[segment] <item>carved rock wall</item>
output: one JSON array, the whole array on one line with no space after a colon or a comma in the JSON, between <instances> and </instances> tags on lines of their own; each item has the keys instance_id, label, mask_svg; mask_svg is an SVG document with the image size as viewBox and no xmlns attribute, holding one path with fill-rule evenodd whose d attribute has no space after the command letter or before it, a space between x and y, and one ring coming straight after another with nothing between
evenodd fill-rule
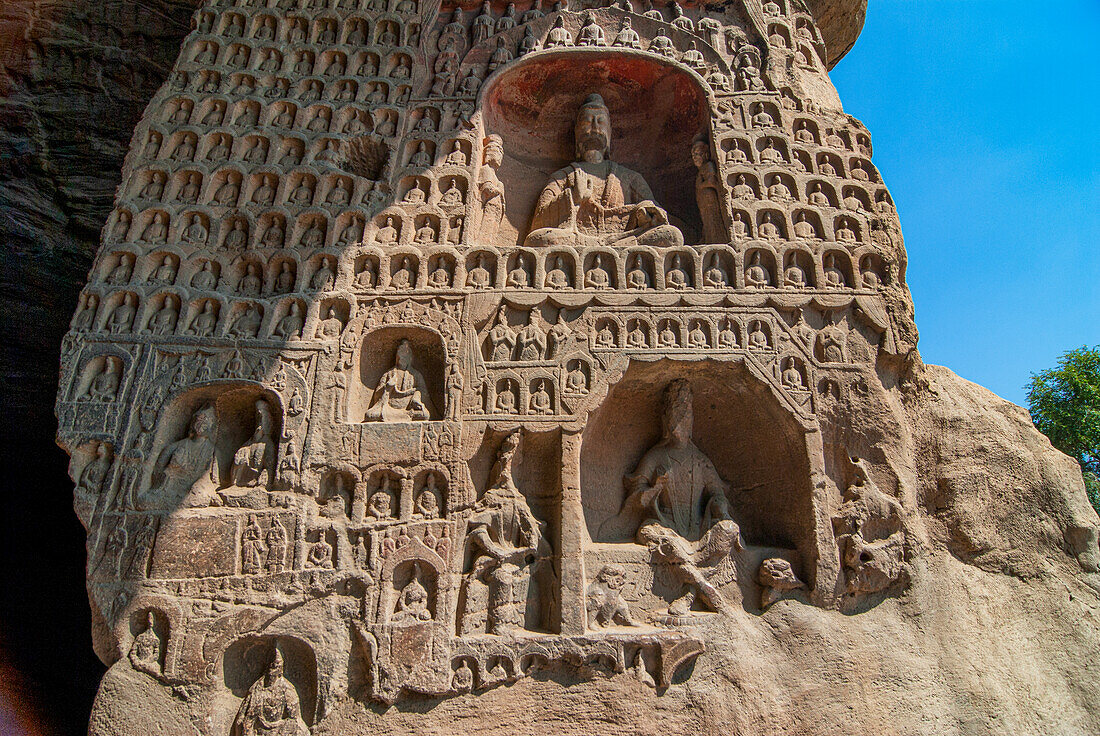
<instances>
[{"instance_id":1,"label":"carved rock wall","mask_svg":"<svg viewBox=\"0 0 1100 736\"><path fill-rule=\"evenodd\" d=\"M870 134L843 112L824 70L838 57L800 3L732 3L718 11L603 8L527 15L502 5L464 8L345 1L337 3L210 5L199 9L170 81L157 92L137 127L104 241L65 345L58 414L89 542L89 584L99 656L112 663L93 714L92 732L254 733L264 718L288 732L519 732L648 732L660 729L832 733L840 726L922 733L1042 732L1056 723L1070 733L1094 731L1098 709L1083 668L1062 646L1095 655L1094 586L1096 531L1077 476L1015 409L917 359L899 225L870 158ZM577 168L585 109L619 169ZM603 191L596 205L561 192ZM1034 642L1035 621L1051 636Z\"/></svg>"}]
</instances>

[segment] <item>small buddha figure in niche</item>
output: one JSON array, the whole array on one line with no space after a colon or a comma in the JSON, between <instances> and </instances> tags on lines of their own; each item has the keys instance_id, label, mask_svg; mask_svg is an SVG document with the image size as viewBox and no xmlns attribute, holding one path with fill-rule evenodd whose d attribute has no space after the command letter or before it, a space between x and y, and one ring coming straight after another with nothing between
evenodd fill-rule
<instances>
[{"instance_id":1,"label":"small buddha figure in niche","mask_svg":"<svg viewBox=\"0 0 1100 736\"><path fill-rule=\"evenodd\" d=\"M814 225L808 221L805 212L800 212L797 217L793 230L796 237L803 239L818 239L818 234Z\"/></svg>"},{"instance_id":2,"label":"small buddha figure in niche","mask_svg":"<svg viewBox=\"0 0 1100 736\"><path fill-rule=\"evenodd\" d=\"M632 265L627 275L627 284L629 288L639 290L646 290L649 286L649 277L644 265L641 255L635 254L632 260Z\"/></svg>"},{"instance_id":3,"label":"small buddha figure in niche","mask_svg":"<svg viewBox=\"0 0 1100 736\"><path fill-rule=\"evenodd\" d=\"M706 331L703 328L702 323L696 322L692 327L688 335L688 347L695 349L704 349L710 346Z\"/></svg>"},{"instance_id":4,"label":"small buddha figure in niche","mask_svg":"<svg viewBox=\"0 0 1100 736\"><path fill-rule=\"evenodd\" d=\"M584 284L585 288L592 289L605 289L610 288L610 278L607 272L603 268L601 255L597 253L594 257L592 265L585 273Z\"/></svg>"},{"instance_id":5,"label":"small buddha figure in niche","mask_svg":"<svg viewBox=\"0 0 1100 736\"><path fill-rule=\"evenodd\" d=\"M110 272L107 279L107 283L111 285L120 286L129 283L132 276L135 259L135 255L128 253L123 253L120 257L118 262Z\"/></svg>"},{"instance_id":6,"label":"small buddha figure in niche","mask_svg":"<svg viewBox=\"0 0 1100 736\"><path fill-rule=\"evenodd\" d=\"M275 646L272 660L263 676L251 686L238 711L231 730L231 736L307 736L308 730L302 719L299 698L294 686L285 678L283 658L278 646Z\"/></svg>"},{"instance_id":7,"label":"small buddha figure in niche","mask_svg":"<svg viewBox=\"0 0 1100 736\"><path fill-rule=\"evenodd\" d=\"M99 402L110 402L116 399L121 382L120 359L113 357L106 357L103 365L93 379L87 391L80 399Z\"/></svg>"},{"instance_id":8,"label":"small buddha figure in niche","mask_svg":"<svg viewBox=\"0 0 1100 736\"><path fill-rule=\"evenodd\" d=\"M783 385L788 389L800 391L805 390L805 382L802 374L795 362L795 358L788 358L784 369L781 376Z\"/></svg>"},{"instance_id":9,"label":"small buddha figure in niche","mask_svg":"<svg viewBox=\"0 0 1100 736\"><path fill-rule=\"evenodd\" d=\"M732 226L733 236L735 240L745 240L748 236L748 228L744 219L744 215L739 211L735 211Z\"/></svg>"},{"instance_id":10,"label":"small buddha figure in niche","mask_svg":"<svg viewBox=\"0 0 1100 736\"><path fill-rule=\"evenodd\" d=\"M658 333L658 346L664 348L671 348L678 347L679 342L678 340L677 331L673 329L673 322L666 320L662 325Z\"/></svg>"},{"instance_id":11,"label":"small buddha figure in niche","mask_svg":"<svg viewBox=\"0 0 1100 736\"><path fill-rule=\"evenodd\" d=\"M392 244L397 242L398 231L394 226L394 217L386 217L384 225L377 231L376 238L377 242L384 245Z\"/></svg>"},{"instance_id":12,"label":"small buddha figure in niche","mask_svg":"<svg viewBox=\"0 0 1100 736\"><path fill-rule=\"evenodd\" d=\"M737 346L737 335L733 328L731 320L726 319L723 323L718 335L718 345L720 349L735 349Z\"/></svg>"},{"instance_id":13,"label":"small buddha figure in niche","mask_svg":"<svg viewBox=\"0 0 1100 736\"><path fill-rule=\"evenodd\" d=\"M429 286L436 288L448 288L451 284L451 272L445 259L441 258L437 261L435 268L430 272L428 279Z\"/></svg>"},{"instance_id":14,"label":"small buddha figure in niche","mask_svg":"<svg viewBox=\"0 0 1100 736\"><path fill-rule=\"evenodd\" d=\"M392 510L393 496L384 486L370 496L366 511L367 519L380 520L392 518Z\"/></svg>"},{"instance_id":15,"label":"small buddha figure in niche","mask_svg":"<svg viewBox=\"0 0 1100 736\"><path fill-rule=\"evenodd\" d=\"M495 411L498 414L512 414L516 413L516 395L510 383L506 382L498 393L496 402Z\"/></svg>"},{"instance_id":16,"label":"small buddha figure in niche","mask_svg":"<svg viewBox=\"0 0 1100 736\"><path fill-rule=\"evenodd\" d=\"M792 253L788 264L784 272L784 287L799 289L807 287L806 275L804 270L798 263L796 255Z\"/></svg>"},{"instance_id":17,"label":"small buddha figure in niche","mask_svg":"<svg viewBox=\"0 0 1100 736\"><path fill-rule=\"evenodd\" d=\"M473 585L475 579L488 588L487 633L502 635L525 626L523 610L527 602L517 600L518 590L528 590L528 595L543 598L541 604L550 605L542 588L552 572L547 564L552 551L546 535L547 525L535 516L514 480L512 465L520 440L520 431L516 430L504 438L489 476L489 487L475 506L467 528L465 558L470 561L464 571L467 586ZM469 630L473 624L463 620L461 629Z\"/></svg>"},{"instance_id":18,"label":"small buddha figure in niche","mask_svg":"<svg viewBox=\"0 0 1100 736\"><path fill-rule=\"evenodd\" d=\"M770 343L767 335L764 331L760 321L753 321L748 339L748 346L750 349L763 350L770 348Z\"/></svg>"},{"instance_id":19,"label":"small buddha figure in niche","mask_svg":"<svg viewBox=\"0 0 1100 736\"><path fill-rule=\"evenodd\" d=\"M503 36L498 38L497 45L490 57L488 64L488 70L490 73L511 61L515 57L507 45L507 38Z\"/></svg>"},{"instance_id":20,"label":"small buddha figure in niche","mask_svg":"<svg viewBox=\"0 0 1100 736\"><path fill-rule=\"evenodd\" d=\"M761 252L758 250L753 253L750 263L745 272L746 285L752 288L764 288L771 285L771 280L769 271L762 263L761 256Z\"/></svg>"},{"instance_id":21,"label":"small buddha figure in niche","mask_svg":"<svg viewBox=\"0 0 1100 736\"><path fill-rule=\"evenodd\" d=\"M641 46L639 34L633 29L629 17L624 17L622 26L612 43L612 47L640 50Z\"/></svg>"},{"instance_id":22,"label":"small buddha figure in niche","mask_svg":"<svg viewBox=\"0 0 1100 736\"><path fill-rule=\"evenodd\" d=\"M186 436L169 444L161 453L152 472L150 489L139 498L139 507L144 508L159 507L174 508L178 505L195 507L208 505L214 497L213 493L218 483L214 452L215 414L213 406L204 406L195 411L191 418Z\"/></svg>"},{"instance_id":23,"label":"small buddha figure in niche","mask_svg":"<svg viewBox=\"0 0 1100 736\"><path fill-rule=\"evenodd\" d=\"M587 377L579 361L574 366L567 374L566 380L565 393L572 395L584 395L588 393L588 382Z\"/></svg>"},{"instance_id":24,"label":"small buddha figure in niche","mask_svg":"<svg viewBox=\"0 0 1100 736\"><path fill-rule=\"evenodd\" d=\"M860 273L863 286L869 289L878 289L881 285L881 280L879 274L875 269L873 261L870 256L864 256L860 262Z\"/></svg>"},{"instance_id":25,"label":"small buddha figure in niche","mask_svg":"<svg viewBox=\"0 0 1100 736\"><path fill-rule=\"evenodd\" d=\"M406 193L402 201L407 204L421 204L425 202L427 198L427 194L424 189L422 189L419 181L416 181L410 189Z\"/></svg>"},{"instance_id":26,"label":"small buddha figure in niche","mask_svg":"<svg viewBox=\"0 0 1100 736\"><path fill-rule=\"evenodd\" d=\"M215 312L215 303L211 300L206 300L203 304L202 309L198 315L194 318L186 332L189 334L203 337L213 335L217 322L217 316Z\"/></svg>"},{"instance_id":27,"label":"small buddha figure in niche","mask_svg":"<svg viewBox=\"0 0 1100 736\"><path fill-rule=\"evenodd\" d=\"M547 288L556 289L567 289L571 286L569 277L564 267L564 259L560 256L555 258L553 268L547 272L545 284Z\"/></svg>"},{"instance_id":28,"label":"small buddha figure in niche","mask_svg":"<svg viewBox=\"0 0 1100 736\"><path fill-rule=\"evenodd\" d=\"M598 331L596 337L596 347L610 348L615 346L615 335L608 324L604 324Z\"/></svg>"},{"instance_id":29,"label":"small buddha figure in niche","mask_svg":"<svg viewBox=\"0 0 1100 736\"><path fill-rule=\"evenodd\" d=\"M477 258L476 265L468 271L466 286L477 289L484 289L492 287L492 276L486 266L486 260L484 254L479 254Z\"/></svg>"},{"instance_id":30,"label":"small buddha figure in niche","mask_svg":"<svg viewBox=\"0 0 1100 736\"><path fill-rule=\"evenodd\" d=\"M721 183L717 168L710 155L710 147L708 141L700 140L693 143L691 150L692 160L698 171L695 184L696 200L702 222L702 243L716 243L725 242L726 236L723 225Z\"/></svg>"},{"instance_id":31,"label":"small buddha figure in niche","mask_svg":"<svg viewBox=\"0 0 1100 736\"><path fill-rule=\"evenodd\" d=\"M749 163L748 157L738 141L734 141L732 146L726 154L726 163L733 165L745 164Z\"/></svg>"},{"instance_id":32,"label":"small buddha figure in niche","mask_svg":"<svg viewBox=\"0 0 1100 736\"><path fill-rule=\"evenodd\" d=\"M748 184L745 175L739 174L732 191L735 199L747 199L751 200L757 198L756 192L754 187Z\"/></svg>"},{"instance_id":33,"label":"small buddha figure in niche","mask_svg":"<svg viewBox=\"0 0 1100 736\"><path fill-rule=\"evenodd\" d=\"M438 204L442 207L457 207L464 204L464 197L461 189L459 188L455 179L451 179L448 187L440 199Z\"/></svg>"},{"instance_id":34,"label":"small buddha figure in niche","mask_svg":"<svg viewBox=\"0 0 1100 736\"><path fill-rule=\"evenodd\" d=\"M854 242L857 240L855 231L853 230L849 221L843 218L838 224L836 231L836 240L840 242Z\"/></svg>"},{"instance_id":35,"label":"small buddha figure in niche","mask_svg":"<svg viewBox=\"0 0 1100 736\"><path fill-rule=\"evenodd\" d=\"M337 315L334 307L330 304L325 311L326 316L319 321L316 332L317 337L324 339L335 339L339 337L343 327L343 323Z\"/></svg>"},{"instance_id":36,"label":"small buddha figure in niche","mask_svg":"<svg viewBox=\"0 0 1100 736\"><path fill-rule=\"evenodd\" d=\"M759 230L760 237L767 239L779 239L783 236L780 228L775 222L771 211L765 211L763 215L763 220L760 225Z\"/></svg>"},{"instance_id":37,"label":"small buddha figure in niche","mask_svg":"<svg viewBox=\"0 0 1100 736\"><path fill-rule=\"evenodd\" d=\"M514 268L509 271L507 282L507 286L511 288L525 288L529 287L530 277L526 264L526 259L523 253L517 255Z\"/></svg>"},{"instance_id":38,"label":"small buddha figure in niche","mask_svg":"<svg viewBox=\"0 0 1100 736\"><path fill-rule=\"evenodd\" d=\"M236 487L253 487L266 485L270 477L274 462L276 450L276 444L273 438L273 423L271 409L266 401L258 400L255 405L255 429L250 439L235 453L230 473L230 484Z\"/></svg>"},{"instance_id":39,"label":"small buddha figure in niche","mask_svg":"<svg viewBox=\"0 0 1100 736\"><path fill-rule=\"evenodd\" d=\"M415 506L416 514L425 519L434 519L439 517L439 500L436 477L435 473L429 473L426 479L424 487L417 497Z\"/></svg>"},{"instance_id":40,"label":"small buddha figure in niche","mask_svg":"<svg viewBox=\"0 0 1100 736\"><path fill-rule=\"evenodd\" d=\"M647 332L642 321L637 320L627 334L626 343L629 348L642 349L648 347L648 341Z\"/></svg>"},{"instance_id":41,"label":"small buddha figure in niche","mask_svg":"<svg viewBox=\"0 0 1100 736\"><path fill-rule=\"evenodd\" d=\"M417 229L414 238L414 242L421 244L430 244L435 242L437 238L437 233L430 220L425 220L423 225Z\"/></svg>"},{"instance_id":42,"label":"small buddha figure in niche","mask_svg":"<svg viewBox=\"0 0 1100 736\"><path fill-rule=\"evenodd\" d=\"M538 382L536 390L532 392L529 401L529 409L530 413L538 415L549 415L553 413L550 394L547 389L547 380L543 379Z\"/></svg>"},{"instance_id":43,"label":"small buddha figure in niche","mask_svg":"<svg viewBox=\"0 0 1100 736\"><path fill-rule=\"evenodd\" d=\"M683 269L681 256L678 254L673 254L672 262L665 276L666 287L679 290L688 288L689 284L689 280L687 272Z\"/></svg>"},{"instance_id":44,"label":"small buddha figure in niche","mask_svg":"<svg viewBox=\"0 0 1100 736\"><path fill-rule=\"evenodd\" d=\"M147 611L145 618L145 626L141 633L135 638L129 653L129 658L134 668L155 675L161 674L161 641L155 630L155 619L153 611Z\"/></svg>"},{"instance_id":45,"label":"small buddha figure in niche","mask_svg":"<svg viewBox=\"0 0 1100 736\"><path fill-rule=\"evenodd\" d=\"M262 313L256 305L248 305L231 327L228 333L230 337L254 337L257 335L262 322Z\"/></svg>"},{"instance_id":46,"label":"small buddha figure in niche","mask_svg":"<svg viewBox=\"0 0 1100 736\"><path fill-rule=\"evenodd\" d=\"M789 201L793 198L790 190L778 175L773 176L767 194L768 198L774 201Z\"/></svg>"},{"instance_id":47,"label":"small buddha figure in niche","mask_svg":"<svg viewBox=\"0 0 1100 736\"><path fill-rule=\"evenodd\" d=\"M815 182L812 187L808 198L810 203L815 206L823 207L827 207L831 206L831 202L823 190L822 184L819 182Z\"/></svg>"},{"instance_id":48,"label":"small buddha figure in niche","mask_svg":"<svg viewBox=\"0 0 1100 736\"><path fill-rule=\"evenodd\" d=\"M96 450L95 456L81 471L77 488L80 493L97 494L101 492L111 465L111 447L109 443L100 442Z\"/></svg>"},{"instance_id":49,"label":"small buddha figure in niche","mask_svg":"<svg viewBox=\"0 0 1100 736\"><path fill-rule=\"evenodd\" d=\"M178 302L176 297L172 295L166 295L162 306L153 317L146 329L150 334L162 336L172 334L175 330L178 322L179 312Z\"/></svg>"},{"instance_id":50,"label":"small buddha figure in niche","mask_svg":"<svg viewBox=\"0 0 1100 736\"><path fill-rule=\"evenodd\" d=\"M447 156L445 160L445 164L449 165L462 166L467 165L467 157L462 148L460 141L453 141L453 146L451 151Z\"/></svg>"},{"instance_id":51,"label":"small buddha figure in niche","mask_svg":"<svg viewBox=\"0 0 1100 736\"><path fill-rule=\"evenodd\" d=\"M395 612L391 620L394 623L406 623L428 621L432 619L432 614L428 607L428 592L418 579L421 575L421 567L419 562L414 562L412 578L402 589L399 595Z\"/></svg>"},{"instance_id":52,"label":"small buddha figure in niche","mask_svg":"<svg viewBox=\"0 0 1100 736\"><path fill-rule=\"evenodd\" d=\"M416 151L409 161L409 165L415 167L428 167L432 165L432 159L431 155L428 151L427 142L420 142Z\"/></svg>"},{"instance_id":53,"label":"small buddha figure in niche","mask_svg":"<svg viewBox=\"0 0 1100 736\"><path fill-rule=\"evenodd\" d=\"M304 320L301 314L301 307L298 302L292 302L286 315L280 320L275 329L274 333L275 337L286 339L296 339L300 338L302 329L304 325Z\"/></svg>"},{"instance_id":54,"label":"small buddha figure in niche","mask_svg":"<svg viewBox=\"0 0 1100 736\"><path fill-rule=\"evenodd\" d=\"M711 254L709 261L709 265L704 274L704 284L705 288L723 289L728 287L728 279L717 252Z\"/></svg>"},{"instance_id":55,"label":"small buddha figure in niche","mask_svg":"<svg viewBox=\"0 0 1100 736\"><path fill-rule=\"evenodd\" d=\"M729 515L728 487L711 461L692 441L694 418L690 383L678 378L665 388L661 440L646 452L633 472L623 479L628 494L619 516L608 521L615 526L621 526L624 521L641 519L635 535L636 542L647 546L656 561L663 563L685 592L669 606L669 615L676 617L688 615L696 601L718 612L726 612L730 606L717 587L734 579L736 572L730 556L743 548L739 527Z\"/></svg>"},{"instance_id":56,"label":"small buddha figure in niche","mask_svg":"<svg viewBox=\"0 0 1100 736\"><path fill-rule=\"evenodd\" d=\"M611 135L610 113L599 94L588 95L580 108L575 122L576 160L553 174L537 200L531 230L525 241L528 246L613 244L631 238L644 245L659 246L678 246L683 244L683 236L677 228L669 224L667 213L655 203L649 186L640 174L609 160Z\"/></svg>"},{"instance_id":57,"label":"small buddha figure in niche","mask_svg":"<svg viewBox=\"0 0 1100 736\"><path fill-rule=\"evenodd\" d=\"M847 285L845 276L842 270L837 267L835 256L831 253L825 255L824 266L825 283L827 287L834 288L843 288Z\"/></svg>"},{"instance_id":58,"label":"small buddha figure in niche","mask_svg":"<svg viewBox=\"0 0 1100 736\"><path fill-rule=\"evenodd\" d=\"M415 281L415 275L410 257L403 257L399 267L393 274L390 281L390 288L398 290L411 289Z\"/></svg>"},{"instance_id":59,"label":"small buddha figure in niche","mask_svg":"<svg viewBox=\"0 0 1100 736\"><path fill-rule=\"evenodd\" d=\"M184 242L199 245L204 245L207 241L209 235L209 231L198 214L192 214L190 223L184 231L183 236Z\"/></svg>"},{"instance_id":60,"label":"small buddha figure in niche","mask_svg":"<svg viewBox=\"0 0 1100 736\"><path fill-rule=\"evenodd\" d=\"M413 366L413 352L410 342L406 339L402 339L396 348L394 367L383 375L374 393L371 404L367 411L365 421L400 422L429 420L435 413L423 375Z\"/></svg>"}]
</instances>

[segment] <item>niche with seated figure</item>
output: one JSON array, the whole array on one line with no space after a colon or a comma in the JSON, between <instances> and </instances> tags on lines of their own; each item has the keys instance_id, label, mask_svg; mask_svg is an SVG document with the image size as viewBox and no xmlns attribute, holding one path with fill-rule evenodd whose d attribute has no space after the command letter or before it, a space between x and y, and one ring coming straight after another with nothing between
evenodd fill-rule
<instances>
[{"instance_id":1,"label":"niche with seated figure","mask_svg":"<svg viewBox=\"0 0 1100 736\"><path fill-rule=\"evenodd\" d=\"M505 221L495 230L493 246L513 246L527 240L529 245L606 245L632 235L645 245L676 245L700 241L702 226L693 186L698 172L692 160L692 142L706 129L709 116L707 94L699 80L686 71L655 56L608 50L600 55L587 51L582 65L568 53L522 59L508 66L487 84L481 96L486 132L502 138L504 157L497 173L506 193ZM610 133L603 158L612 162L625 199L612 210L570 213L568 205L549 204L547 190L564 180L587 143L575 139L583 110L595 110L603 115L606 127L600 136ZM656 209L635 212L631 206L647 199L656 203ZM599 188L603 188L603 175L595 177ZM652 196L639 195L648 189Z\"/></svg>"},{"instance_id":2,"label":"niche with seated figure","mask_svg":"<svg viewBox=\"0 0 1100 736\"><path fill-rule=\"evenodd\" d=\"M359 378L352 389L348 402L349 421L390 423L438 420L444 417L447 406L444 392L446 355L441 335L425 329L409 326L389 326L374 330L365 336L361 349L356 356L356 374Z\"/></svg>"},{"instance_id":3,"label":"niche with seated figure","mask_svg":"<svg viewBox=\"0 0 1100 736\"><path fill-rule=\"evenodd\" d=\"M810 431L769 384L743 363L709 361L680 363L665 360L651 363L634 362L589 419L583 435L580 462L582 503L589 540L586 566L593 571L612 563L625 565L628 575L644 575L655 564L653 590L643 595L638 607L675 618L738 604L755 611L760 598L756 572L764 558L787 558L803 581L813 587L819 551L812 478L822 459L808 438ZM696 587L694 572L712 582Z\"/></svg>"},{"instance_id":4,"label":"niche with seated figure","mask_svg":"<svg viewBox=\"0 0 1100 736\"><path fill-rule=\"evenodd\" d=\"M136 500L136 507L143 509L173 510L179 507L203 507L215 502L220 493L269 489L274 478L284 413L278 395L249 382L219 382L189 390L164 407L159 416L154 444Z\"/></svg>"},{"instance_id":5,"label":"niche with seated figure","mask_svg":"<svg viewBox=\"0 0 1100 736\"><path fill-rule=\"evenodd\" d=\"M213 710L234 718L217 731L221 733L238 733L233 728L233 721L243 724L242 734L257 733L269 730L275 733L301 733L314 723L318 707L318 669L316 656L308 644L293 637L247 636L232 643L224 652L221 663L223 691L214 696L225 705Z\"/></svg>"}]
</instances>

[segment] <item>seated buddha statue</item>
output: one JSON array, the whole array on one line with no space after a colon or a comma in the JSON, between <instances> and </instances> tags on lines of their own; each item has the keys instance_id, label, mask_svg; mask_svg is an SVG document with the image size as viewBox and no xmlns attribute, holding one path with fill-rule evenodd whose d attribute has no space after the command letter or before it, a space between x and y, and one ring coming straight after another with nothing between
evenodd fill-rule
<instances>
[{"instance_id":1,"label":"seated buddha statue","mask_svg":"<svg viewBox=\"0 0 1100 736\"><path fill-rule=\"evenodd\" d=\"M574 127L576 160L553 174L537 200L530 233L525 240L526 246L571 245L608 245L633 240L644 245L669 247L683 245L683 236L679 229L670 224L667 213L654 202L652 191L642 175L609 159L611 135L610 113L600 95L592 94L581 104Z\"/></svg>"}]
</instances>

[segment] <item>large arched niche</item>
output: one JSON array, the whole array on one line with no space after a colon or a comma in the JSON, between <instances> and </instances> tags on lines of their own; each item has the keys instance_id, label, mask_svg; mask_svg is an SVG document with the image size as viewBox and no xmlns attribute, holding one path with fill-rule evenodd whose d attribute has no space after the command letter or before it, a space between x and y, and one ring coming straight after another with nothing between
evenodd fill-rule
<instances>
[{"instance_id":1,"label":"large arched niche","mask_svg":"<svg viewBox=\"0 0 1100 736\"><path fill-rule=\"evenodd\" d=\"M582 435L581 468L582 501L589 538L595 543L632 543L637 523L624 524L617 518L625 497L623 477L633 472L645 452L660 440L664 387L680 377L689 381L693 395L695 444L706 454L729 485L730 509L749 545L799 550L806 573L811 574L817 557L812 476L812 443L807 443L807 430L764 382L752 374L742 363L709 361L683 362L663 360L655 362L632 361L622 379L611 388L605 400L591 415Z\"/></svg>"},{"instance_id":2,"label":"large arched niche","mask_svg":"<svg viewBox=\"0 0 1100 736\"><path fill-rule=\"evenodd\" d=\"M434 331L409 325L394 325L378 328L366 334L356 358L356 374L359 380L351 387L348 405L348 421L354 423L363 422L375 392L384 374L395 366L397 348L402 340L408 340L412 353L411 367L421 374L426 384L432 405L430 420L441 420L447 411L445 390L446 352L442 337Z\"/></svg>"},{"instance_id":3,"label":"large arched niche","mask_svg":"<svg viewBox=\"0 0 1100 736\"><path fill-rule=\"evenodd\" d=\"M537 54L509 65L486 81L480 101L486 133L502 136L506 158L497 173L506 189L506 220L497 244L505 246L517 244L527 233L537 198L552 173L574 160L573 128L578 108L589 94L601 93L610 111L612 130L611 159L644 175L659 203L684 231L688 242L693 242L700 223L693 183L697 173L691 159L691 146L696 137L709 130L710 106L703 80L688 70L659 57L618 49L577 49L572 51Z\"/></svg>"}]
</instances>

